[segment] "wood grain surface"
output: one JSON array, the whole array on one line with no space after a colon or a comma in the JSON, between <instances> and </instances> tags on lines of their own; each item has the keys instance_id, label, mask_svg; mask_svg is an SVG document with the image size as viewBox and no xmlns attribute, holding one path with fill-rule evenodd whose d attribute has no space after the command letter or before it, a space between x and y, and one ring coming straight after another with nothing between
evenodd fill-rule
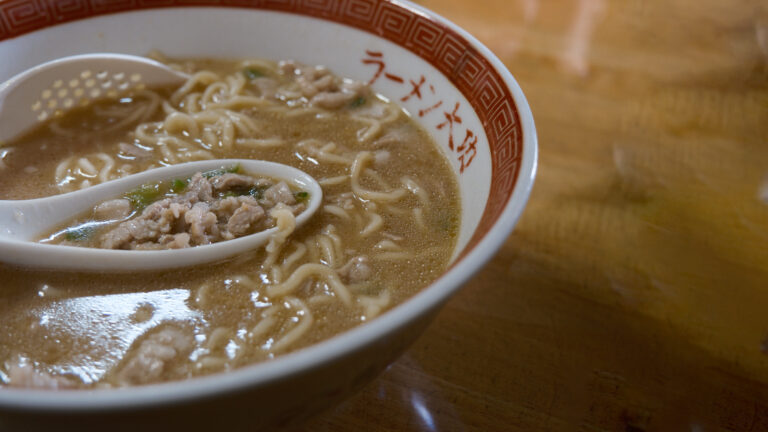
<instances>
[{"instance_id":1,"label":"wood grain surface","mask_svg":"<svg viewBox=\"0 0 768 432\"><path fill-rule=\"evenodd\" d=\"M538 128L540 148L539 173L528 208L515 231L495 259L453 299L412 349L366 389L340 406L306 424L304 431L768 431L768 3L763 0L424 0L419 2L467 29L497 54L519 81L530 102Z\"/></svg>"}]
</instances>

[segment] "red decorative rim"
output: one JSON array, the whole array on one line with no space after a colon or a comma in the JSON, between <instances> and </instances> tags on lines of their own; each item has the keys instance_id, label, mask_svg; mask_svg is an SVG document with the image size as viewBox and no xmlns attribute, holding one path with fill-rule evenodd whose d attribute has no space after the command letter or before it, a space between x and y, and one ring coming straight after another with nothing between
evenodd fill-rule
<instances>
[{"instance_id":1,"label":"red decorative rim","mask_svg":"<svg viewBox=\"0 0 768 432\"><path fill-rule=\"evenodd\" d=\"M482 54L464 37L453 29L393 0L0 0L0 41L61 23L103 15L143 9L194 6L235 7L278 11L324 19L359 29L387 39L409 50L431 64L448 78L470 103L481 121L489 141L492 165L492 181L488 201L480 223L459 258L469 253L490 230L499 218L511 197L518 179L523 152L523 133L515 101L500 74Z\"/></svg>"}]
</instances>

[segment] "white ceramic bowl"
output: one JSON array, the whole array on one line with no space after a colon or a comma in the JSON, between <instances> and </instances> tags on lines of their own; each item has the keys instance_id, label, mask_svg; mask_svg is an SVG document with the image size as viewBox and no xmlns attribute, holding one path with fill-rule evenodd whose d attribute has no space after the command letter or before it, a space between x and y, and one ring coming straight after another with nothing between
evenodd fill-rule
<instances>
[{"instance_id":1,"label":"white ceramic bowl","mask_svg":"<svg viewBox=\"0 0 768 432\"><path fill-rule=\"evenodd\" d=\"M88 0L51 1L18 0L0 3L0 81L37 64L63 56L91 52L142 54L157 49L172 57L263 57L326 65L340 75L372 82L375 90L400 103L431 133L449 160L458 177L462 196L462 225L453 264L437 281L409 300L371 322L322 343L272 361L221 374L179 382L116 390L84 391L32 391L0 388L0 428L55 426L58 430L108 424L132 429L140 425L240 425L250 430L292 424L341 400L372 379L411 344L452 294L490 259L507 238L527 202L535 174L537 144L533 118L522 92L508 70L489 50L460 28L431 12L406 1L390 0L161 0L122 1Z\"/></svg>"}]
</instances>

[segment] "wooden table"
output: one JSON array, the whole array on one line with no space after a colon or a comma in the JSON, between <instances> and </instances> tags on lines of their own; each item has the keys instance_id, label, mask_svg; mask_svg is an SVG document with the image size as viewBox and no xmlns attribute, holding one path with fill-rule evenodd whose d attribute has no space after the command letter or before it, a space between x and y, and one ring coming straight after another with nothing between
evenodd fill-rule
<instances>
[{"instance_id":1,"label":"wooden table","mask_svg":"<svg viewBox=\"0 0 768 432\"><path fill-rule=\"evenodd\" d=\"M530 100L539 133L540 167L530 203L520 223L496 258L455 297L411 350L357 396L306 425L305 431L655 431L768 431L768 2L761 0L425 0L420 2L472 32L507 64Z\"/></svg>"}]
</instances>

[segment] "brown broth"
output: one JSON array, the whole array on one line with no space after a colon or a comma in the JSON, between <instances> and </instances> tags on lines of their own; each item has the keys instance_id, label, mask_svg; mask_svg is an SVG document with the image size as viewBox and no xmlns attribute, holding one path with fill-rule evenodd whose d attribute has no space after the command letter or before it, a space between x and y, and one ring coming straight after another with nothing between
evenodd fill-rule
<instances>
[{"instance_id":1,"label":"brown broth","mask_svg":"<svg viewBox=\"0 0 768 432\"><path fill-rule=\"evenodd\" d=\"M425 287L445 270L455 245L460 219L458 188L453 172L431 138L403 112L384 127L378 138L362 144L357 136L366 123L353 119L356 107L322 111L322 119L311 113L292 116L270 111L273 106L283 107L291 102L277 101L265 108L240 110L259 125L261 137L281 137L286 145L258 149L234 146L228 150L210 142L208 151L217 158L251 158L275 161L295 166L320 180L350 174L349 165L319 162L295 143L310 139L332 142L349 155L365 150L388 156L387 161L373 167L383 181L394 188L405 175L423 187L423 199L410 192L392 203L374 205L353 195L350 221L321 210L307 224L293 232L278 258L278 263L334 226L325 244L340 238L342 256L336 258L336 271L352 257L366 256L372 273L366 282L346 284L356 300L350 307L343 304L332 288L319 277L311 279L290 295L304 302L312 316L312 325L302 337L284 349L269 348L303 321L306 315L284 298L268 298L265 287L274 283L274 272L260 267L268 255L263 248L227 262L181 270L134 274L71 273L17 268L0 264L0 314L3 318L0 336L0 383L17 386L94 388L181 379L226 370L264 360L317 343L371 319L375 314L358 299L365 298L365 305L389 297L378 313L395 306ZM24 199L60 193L76 185L56 186L56 167L68 158L98 161L93 155L100 151L137 172L159 164L160 156L156 148L151 157L120 160L121 144L134 144L136 122L110 133L85 133L68 138L52 132L48 124L12 144L0 173L0 193L3 199ZM175 347L175 354L163 363L160 373L126 374L127 368L136 367L138 347L149 338L168 330L189 336L192 346ZM141 96L120 104L102 103L67 114L61 124L70 130L93 130L119 121L116 117L94 115L94 111L145 104ZM191 70L204 69L238 75L239 62L187 62ZM339 195L351 193L349 180L324 187L324 204L340 203ZM382 229L364 237L360 233L369 221L364 205L382 217ZM41 385L13 379L12 368L20 365L42 377ZM274 305L270 332L257 337L250 336L266 318L261 312ZM378 190L382 186L371 175L365 175L360 186ZM292 78L277 74L277 66L268 72L282 86L290 86ZM145 121L161 121L165 116L160 108ZM420 226L413 211L420 207L424 226ZM300 262L313 260L310 248ZM371 97L365 104L386 103ZM393 243L399 247L397 251L386 250ZM158 93L167 100L169 90Z\"/></svg>"}]
</instances>

